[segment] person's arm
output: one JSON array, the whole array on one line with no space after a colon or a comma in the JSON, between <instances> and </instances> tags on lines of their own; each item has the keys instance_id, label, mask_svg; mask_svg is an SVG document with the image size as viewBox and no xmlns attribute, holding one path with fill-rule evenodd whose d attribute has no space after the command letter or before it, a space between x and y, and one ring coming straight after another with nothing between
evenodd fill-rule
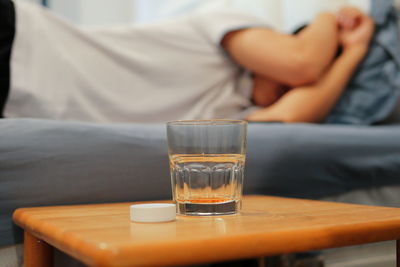
<instances>
[{"instance_id":1,"label":"person's arm","mask_svg":"<svg viewBox=\"0 0 400 267\"><path fill-rule=\"evenodd\" d=\"M330 68L322 77L318 82L312 85L295 88L291 90L284 95L275 103L263 109L250 114L247 119L251 121L272 121L295 122L308 122L312 123L322 121L329 113L336 103L356 68L367 52L369 43L374 31L374 27L372 19L359 12L355 13L357 10L347 8L342 10L341 15L354 21L354 23L348 23L348 21L340 22L343 18L339 20L341 27L339 39L343 47L343 52L335 61Z\"/></svg>"},{"instance_id":2,"label":"person's arm","mask_svg":"<svg viewBox=\"0 0 400 267\"><path fill-rule=\"evenodd\" d=\"M273 79L278 82L292 86L298 86L313 82L317 80L331 62L335 55L338 47L338 30L336 17L332 14L328 13L322 13L316 17L314 21L297 35L290 35L282 34L266 28L253 28L236 31L228 34L221 43L234 60L240 65L253 72Z\"/></svg>"},{"instance_id":3,"label":"person's arm","mask_svg":"<svg viewBox=\"0 0 400 267\"><path fill-rule=\"evenodd\" d=\"M366 53L367 47L350 47L343 52L328 71L318 82L313 85L295 88L288 92L272 105L261 110L256 111L248 116L247 120L252 121L271 121L294 122L307 122L314 123L322 121L333 107L342 93L353 72Z\"/></svg>"}]
</instances>

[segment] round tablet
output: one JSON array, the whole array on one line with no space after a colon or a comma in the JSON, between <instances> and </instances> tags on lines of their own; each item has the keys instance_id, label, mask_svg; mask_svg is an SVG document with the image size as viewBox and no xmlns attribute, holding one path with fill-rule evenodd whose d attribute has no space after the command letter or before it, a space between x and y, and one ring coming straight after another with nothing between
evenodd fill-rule
<instances>
[{"instance_id":1,"label":"round tablet","mask_svg":"<svg viewBox=\"0 0 400 267\"><path fill-rule=\"evenodd\" d=\"M138 222L163 222L172 221L176 219L176 204L158 203L152 203L150 204L136 204L130 206L130 215L131 221Z\"/></svg>"}]
</instances>

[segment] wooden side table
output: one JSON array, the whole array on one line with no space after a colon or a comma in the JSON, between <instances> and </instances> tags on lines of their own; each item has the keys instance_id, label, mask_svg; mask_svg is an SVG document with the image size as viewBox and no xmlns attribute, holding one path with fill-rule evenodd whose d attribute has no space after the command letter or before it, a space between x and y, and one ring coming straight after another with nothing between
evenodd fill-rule
<instances>
[{"instance_id":1,"label":"wooden side table","mask_svg":"<svg viewBox=\"0 0 400 267\"><path fill-rule=\"evenodd\" d=\"M274 255L392 240L400 240L400 209L394 208L367 206L317 201L261 196L246 196L243 200L243 209L240 215L213 217L191 217L179 216L175 222L146 224L129 222L129 206L133 203L25 208L17 209L14 214L14 222L25 230L24 253L26 267L37 266L43 267L51 266L52 246L91 266L171 266L197 264ZM397 266L399 266L399 241L397 241Z\"/></svg>"}]
</instances>

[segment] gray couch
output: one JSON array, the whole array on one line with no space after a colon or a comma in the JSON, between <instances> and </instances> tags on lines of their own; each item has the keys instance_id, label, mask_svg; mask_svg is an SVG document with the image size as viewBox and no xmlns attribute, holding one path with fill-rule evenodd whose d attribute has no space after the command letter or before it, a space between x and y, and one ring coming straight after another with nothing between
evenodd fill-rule
<instances>
[{"instance_id":1,"label":"gray couch","mask_svg":"<svg viewBox=\"0 0 400 267\"><path fill-rule=\"evenodd\" d=\"M8 246L20 243L22 239L21 230L12 223L11 216L15 208L31 206L74 204L164 199L171 198L165 129L165 125L102 125L98 124L27 119L5 119L0 122L0 246ZM301 124L249 124L247 161L244 191L247 194L263 194L316 199L349 195L353 191L364 196L357 199L347 197L347 201L383 205L397 205L400 201L399 187L400 181L400 125L370 126L344 126ZM382 189L391 192L381 195Z\"/></svg>"}]
</instances>

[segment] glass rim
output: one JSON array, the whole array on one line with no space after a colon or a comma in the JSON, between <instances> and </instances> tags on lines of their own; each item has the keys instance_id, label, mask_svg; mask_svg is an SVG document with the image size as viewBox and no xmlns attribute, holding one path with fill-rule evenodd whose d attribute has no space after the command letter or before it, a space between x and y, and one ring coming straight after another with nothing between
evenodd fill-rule
<instances>
[{"instance_id":1,"label":"glass rim","mask_svg":"<svg viewBox=\"0 0 400 267\"><path fill-rule=\"evenodd\" d=\"M248 121L243 120L227 119L209 119L205 120L179 120L167 122L167 126L179 126L198 125L246 125Z\"/></svg>"}]
</instances>

